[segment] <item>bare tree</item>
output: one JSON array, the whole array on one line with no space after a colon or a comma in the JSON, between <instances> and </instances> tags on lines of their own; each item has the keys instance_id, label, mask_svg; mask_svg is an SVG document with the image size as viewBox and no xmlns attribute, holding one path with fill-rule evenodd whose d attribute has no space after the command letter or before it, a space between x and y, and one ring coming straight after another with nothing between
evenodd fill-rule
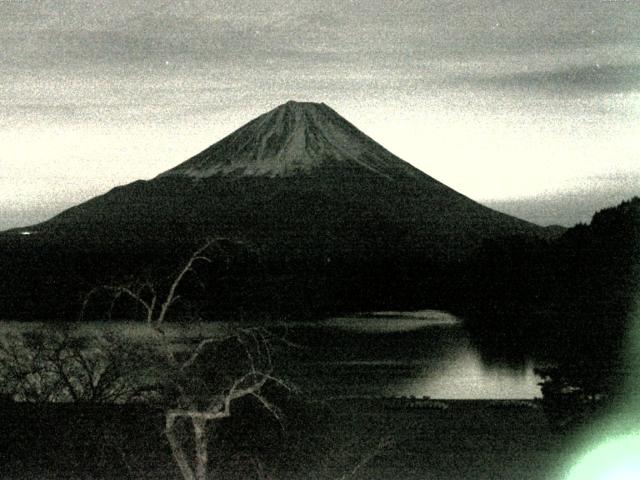
<instances>
[{"instance_id":1,"label":"bare tree","mask_svg":"<svg viewBox=\"0 0 640 480\"><path fill-rule=\"evenodd\" d=\"M194 252L171 280L165 294L160 294L158 287L151 282L134 285L108 285L92 290L85 301L85 308L94 292L105 291L112 295L112 306L118 299L126 297L138 304L144 313L144 321L159 340L166 360L165 380L169 384L172 394L166 400L165 431L172 453L184 480L203 480L207 478L209 469L209 451L208 440L210 424L232 416L234 403L240 399L250 397L255 399L272 415L279 419L279 412L263 392L268 385L275 385L287 389L292 388L274 374L273 357L273 336L263 328L228 329L217 335L203 334L195 340L183 339L180 346L170 340L165 327L170 310L180 298L179 289L188 274L195 274L195 266L199 263L212 263L207 253L219 245L219 239L210 239ZM192 430L194 450L190 455L178 433L179 422L187 423ZM240 356L230 365L224 365L225 353L230 353L229 346Z\"/></svg>"},{"instance_id":2,"label":"bare tree","mask_svg":"<svg viewBox=\"0 0 640 480\"><path fill-rule=\"evenodd\" d=\"M243 399L254 399L269 416L281 422L281 414L269 396L268 390L275 388L288 391L293 388L274 373L274 347L286 340L261 327L218 329L216 335L205 329L197 336L175 338L170 335L167 320L172 307L177 303L181 284L199 262L212 262L206 252L218 242L211 239L193 253L160 294L160 289L151 282L137 284L104 286L93 290L85 301L85 307L96 292L105 291L111 296L111 308L119 299L128 298L143 308L144 320L157 343L149 342L144 346L125 337L107 332L100 335L83 336L68 326L12 334L0 339L0 384L5 393L10 393L16 400L38 402L128 403L132 402L161 403L164 407L165 433L174 459L184 480L204 480L210 476L210 434L214 426L238 413L235 406ZM368 463L390 444L383 442L360 459L340 478L355 478ZM263 479L268 476L262 462L254 459L256 475ZM119 450L126 468L131 469L123 450Z\"/></svg>"},{"instance_id":3,"label":"bare tree","mask_svg":"<svg viewBox=\"0 0 640 480\"><path fill-rule=\"evenodd\" d=\"M152 368L153 351L140 345L134 345L117 335L111 334L86 336L74 331L69 325L56 327L44 327L30 331L7 333L0 340L0 387L5 395L12 397L15 401L44 402L126 403L138 401L148 401L157 390L148 372Z\"/></svg>"}]
</instances>

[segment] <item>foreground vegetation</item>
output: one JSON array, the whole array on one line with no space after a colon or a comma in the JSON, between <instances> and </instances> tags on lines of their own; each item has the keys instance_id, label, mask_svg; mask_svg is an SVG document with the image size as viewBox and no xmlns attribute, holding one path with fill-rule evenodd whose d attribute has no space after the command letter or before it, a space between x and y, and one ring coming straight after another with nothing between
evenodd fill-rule
<instances>
[{"instance_id":1,"label":"foreground vegetation","mask_svg":"<svg viewBox=\"0 0 640 480\"><path fill-rule=\"evenodd\" d=\"M568 457L566 447L571 441L567 434L549 430L542 410L534 406L484 401L448 401L445 408L386 408L383 400L349 399L315 403L288 401L283 407L282 426L251 401L239 405L238 415L222 422L209 433L209 442L216 447L212 452L210 478L229 479L335 479L432 479L436 480L510 479L549 479ZM55 404L47 405L4 403L0 412L3 424L1 477L17 479L39 478L62 479L181 478L165 436L163 412L132 405L126 407Z\"/></svg>"}]
</instances>

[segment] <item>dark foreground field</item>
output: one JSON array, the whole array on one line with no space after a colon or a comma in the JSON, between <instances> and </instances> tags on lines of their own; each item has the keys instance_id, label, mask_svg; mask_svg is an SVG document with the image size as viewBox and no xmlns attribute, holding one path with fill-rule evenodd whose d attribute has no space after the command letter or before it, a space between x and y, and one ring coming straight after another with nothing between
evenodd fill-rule
<instances>
[{"instance_id":1,"label":"dark foreground field","mask_svg":"<svg viewBox=\"0 0 640 480\"><path fill-rule=\"evenodd\" d=\"M234 421L221 424L210 440L212 478L229 479L440 479L552 479L565 458L570 438L549 428L542 409L530 402L451 401L416 404L378 400L346 399L312 404L290 404L282 425L259 413L250 405L239 408ZM163 434L163 414L143 406L122 408L89 406L17 404L7 402L2 407L0 441L2 458L0 472L3 479L61 479L180 478Z\"/></svg>"}]
</instances>

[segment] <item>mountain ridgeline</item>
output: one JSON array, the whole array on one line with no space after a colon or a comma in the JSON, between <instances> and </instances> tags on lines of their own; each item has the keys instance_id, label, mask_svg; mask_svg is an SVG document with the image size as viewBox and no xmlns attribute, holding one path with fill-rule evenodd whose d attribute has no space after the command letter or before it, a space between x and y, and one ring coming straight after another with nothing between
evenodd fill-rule
<instances>
[{"instance_id":1,"label":"mountain ridgeline","mask_svg":"<svg viewBox=\"0 0 640 480\"><path fill-rule=\"evenodd\" d=\"M518 233L545 236L546 229L487 208L465 197L406 163L376 143L324 104L289 102L260 116L192 158L149 181L140 181L118 188L64 212L48 221L27 229L48 237L82 238L90 242L118 241L117 237L146 244L150 241L162 242L216 236L245 242L259 250L263 258L327 261L343 257L358 261L372 257L414 260L418 258L451 259L461 258L487 238Z\"/></svg>"},{"instance_id":2,"label":"mountain ridgeline","mask_svg":"<svg viewBox=\"0 0 640 480\"><path fill-rule=\"evenodd\" d=\"M207 237L223 238L222 251L204 275L211 283L205 295L212 312L264 314L308 313L331 310L435 305L440 301L436 292L451 264L458 264L477 251L484 241L512 235L546 239L556 232L484 207L427 175L390 153L325 104L288 102L256 118L192 158L150 180L124 185L69 209L43 223L0 233L1 259L7 267L2 274L3 316L9 318L74 318L84 294L94 286L127 278L156 280L173 272Z\"/></svg>"}]
</instances>

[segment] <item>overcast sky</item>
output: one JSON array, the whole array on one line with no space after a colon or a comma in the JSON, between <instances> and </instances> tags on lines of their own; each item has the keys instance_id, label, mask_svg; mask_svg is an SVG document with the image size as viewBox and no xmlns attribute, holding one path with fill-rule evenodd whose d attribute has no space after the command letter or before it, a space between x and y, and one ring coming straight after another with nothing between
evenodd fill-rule
<instances>
[{"instance_id":1,"label":"overcast sky","mask_svg":"<svg viewBox=\"0 0 640 480\"><path fill-rule=\"evenodd\" d=\"M0 0L0 229L42 221L62 209L134 179L151 178L205 148L259 114L290 99L324 102L394 153L469 197L543 224L556 223L567 225L587 220L594 210L640 193L640 0L621 0L317 1L240 1Z\"/></svg>"}]
</instances>

